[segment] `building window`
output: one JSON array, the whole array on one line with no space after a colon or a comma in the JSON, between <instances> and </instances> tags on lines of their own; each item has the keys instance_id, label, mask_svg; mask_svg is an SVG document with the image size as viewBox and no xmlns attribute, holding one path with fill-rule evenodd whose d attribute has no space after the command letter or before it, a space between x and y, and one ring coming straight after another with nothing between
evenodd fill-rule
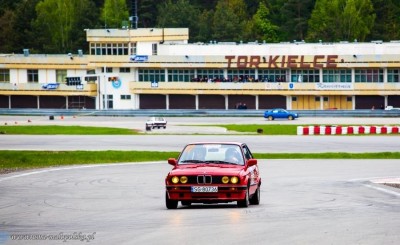
<instances>
[{"instance_id":1,"label":"building window","mask_svg":"<svg viewBox=\"0 0 400 245\"><path fill-rule=\"evenodd\" d=\"M319 75L319 70L315 69L311 70L292 70L291 75L291 82L297 82L312 83L316 83L320 82Z\"/></svg>"},{"instance_id":2,"label":"building window","mask_svg":"<svg viewBox=\"0 0 400 245\"><path fill-rule=\"evenodd\" d=\"M286 82L286 70L278 69L260 69L262 70L258 70L258 80L264 82Z\"/></svg>"},{"instance_id":3,"label":"building window","mask_svg":"<svg viewBox=\"0 0 400 245\"><path fill-rule=\"evenodd\" d=\"M366 83L364 82L371 83L383 83L384 79L384 74L383 69L356 69L355 72L355 82L362 83Z\"/></svg>"},{"instance_id":4,"label":"building window","mask_svg":"<svg viewBox=\"0 0 400 245\"><path fill-rule=\"evenodd\" d=\"M399 73L400 75L400 69L389 69L387 70L388 82L393 83L398 83L400 82L400 78Z\"/></svg>"},{"instance_id":5,"label":"building window","mask_svg":"<svg viewBox=\"0 0 400 245\"><path fill-rule=\"evenodd\" d=\"M348 101L346 102L352 102L352 97L351 96L347 96L346 100Z\"/></svg>"},{"instance_id":6,"label":"building window","mask_svg":"<svg viewBox=\"0 0 400 245\"><path fill-rule=\"evenodd\" d=\"M151 82L155 81L160 82L165 82L165 70L157 69L139 69L139 82Z\"/></svg>"},{"instance_id":7,"label":"building window","mask_svg":"<svg viewBox=\"0 0 400 245\"><path fill-rule=\"evenodd\" d=\"M114 51L115 54L118 55L124 55L124 49L123 44L119 43L117 44L115 44Z\"/></svg>"},{"instance_id":8,"label":"building window","mask_svg":"<svg viewBox=\"0 0 400 245\"><path fill-rule=\"evenodd\" d=\"M113 55L113 51L112 53L113 49L113 44L109 44L111 43L107 44L107 48L106 49L107 55ZM117 55L116 53L115 55Z\"/></svg>"},{"instance_id":9,"label":"building window","mask_svg":"<svg viewBox=\"0 0 400 245\"><path fill-rule=\"evenodd\" d=\"M232 70L228 70L228 81L235 82L247 82L254 81L255 77L255 70L253 69L230 69Z\"/></svg>"},{"instance_id":10,"label":"building window","mask_svg":"<svg viewBox=\"0 0 400 245\"><path fill-rule=\"evenodd\" d=\"M210 79L215 82L222 81L224 81L225 80L224 75L224 71L221 69L201 69L197 70L197 77L193 77L192 80L192 81L197 82L206 82Z\"/></svg>"},{"instance_id":11,"label":"building window","mask_svg":"<svg viewBox=\"0 0 400 245\"><path fill-rule=\"evenodd\" d=\"M338 70L323 70L323 82L326 83L334 82L337 83L351 83L351 70L347 69L340 69Z\"/></svg>"},{"instance_id":12,"label":"building window","mask_svg":"<svg viewBox=\"0 0 400 245\"><path fill-rule=\"evenodd\" d=\"M128 67L120 67L119 72L122 73L130 73L130 68Z\"/></svg>"},{"instance_id":13,"label":"building window","mask_svg":"<svg viewBox=\"0 0 400 245\"><path fill-rule=\"evenodd\" d=\"M104 72L104 67L101 68L101 73L112 73L113 72L113 68L111 67L106 67L106 72Z\"/></svg>"},{"instance_id":14,"label":"building window","mask_svg":"<svg viewBox=\"0 0 400 245\"><path fill-rule=\"evenodd\" d=\"M96 71L93 69L89 70L86 71L87 76L84 77L86 78L84 78L87 83L96 83L96 82L98 78L98 76L96 76Z\"/></svg>"},{"instance_id":15,"label":"building window","mask_svg":"<svg viewBox=\"0 0 400 245\"><path fill-rule=\"evenodd\" d=\"M131 95L121 95L121 100L131 100Z\"/></svg>"},{"instance_id":16,"label":"building window","mask_svg":"<svg viewBox=\"0 0 400 245\"><path fill-rule=\"evenodd\" d=\"M0 82L10 82L10 73L9 69L0 69Z\"/></svg>"},{"instance_id":17,"label":"building window","mask_svg":"<svg viewBox=\"0 0 400 245\"><path fill-rule=\"evenodd\" d=\"M101 48L101 55L107 55L107 44L103 43L104 44L100 44Z\"/></svg>"},{"instance_id":18,"label":"building window","mask_svg":"<svg viewBox=\"0 0 400 245\"><path fill-rule=\"evenodd\" d=\"M328 102L329 101L329 97L324 96L323 99L324 102Z\"/></svg>"},{"instance_id":19,"label":"building window","mask_svg":"<svg viewBox=\"0 0 400 245\"><path fill-rule=\"evenodd\" d=\"M59 83L66 83L67 71L68 70L56 70L56 82Z\"/></svg>"},{"instance_id":20,"label":"building window","mask_svg":"<svg viewBox=\"0 0 400 245\"><path fill-rule=\"evenodd\" d=\"M157 43L153 43L152 46L152 55L157 55L158 52L157 47L158 49Z\"/></svg>"},{"instance_id":21,"label":"building window","mask_svg":"<svg viewBox=\"0 0 400 245\"><path fill-rule=\"evenodd\" d=\"M130 44L132 45L131 46L130 55L136 55L137 53L137 43L135 42Z\"/></svg>"},{"instance_id":22,"label":"building window","mask_svg":"<svg viewBox=\"0 0 400 245\"><path fill-rule=\"evenodd\" d=\"M316 96L315 98L315 102L320 102L320 96Z\"/></svg>"},{"instance_id":23,"label":"building window","mask_svg":"<svg viewBox=\"0 0 400 245\"><path fill-rule=\"evenodd\" d=\"M191 81L194 76L195 73L194 70L168 70L168 81L171 82L187 82Z\"/></svg>"},{"instance_id":24,"label":"building window","mask_svg":"<svg viewBox=\"0 0 400 245\"><path fill-rule=\"evenodd\" d=\"M30 69L28 69L27 72L27 81L30 83L38 83L39 79L38 70Z\"/></svg>"},{"instance_id":25,"label":"building window","mask_svg":"<svg viewBox=\"0 0 400 245\"><path fill-rule=\"evenodd\" d=\"M122 55L120 54L119 54L118 50L119 44L115 43L113 44L112 45L112 51L113 55Z\"/></svg>"},{"instance_id":26,"label":"building window","mask_svg":"<svg viewBox=\"0 0 400 245\"><path fill-rule=\"evenodd\" d=\"M97 43L93 42L95 43L90 43L90 54L93 55L128 55L128 44L126 43Z\"/></svg>"},{"instance_id":27,"label":"building window","mask_svg":"<svg viewBox=\"0 0 400 245\"><path fill-rule=\"evenodd\" d=\"M292 102L296 102L297 101L297 97L296 96L292 96Z\"/></svg>"}]
</instances>

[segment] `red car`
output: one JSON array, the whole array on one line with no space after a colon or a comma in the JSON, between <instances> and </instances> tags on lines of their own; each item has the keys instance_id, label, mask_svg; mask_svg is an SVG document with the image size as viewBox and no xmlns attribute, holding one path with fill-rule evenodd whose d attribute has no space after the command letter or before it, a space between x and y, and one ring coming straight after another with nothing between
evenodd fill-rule
<instances>
[{"instance_id":1,"label":"red car","mask_svg":"<svg viewBox=\"0 0 400 245\"><path fill-rule=\"evenodd\" d=\"M213 142L211 143L192 143L187 145L181 153L178 159L172 158L168 159L168 163L174 166L165 178L166 190L166 207L169 209L177 209L179 200L183 206L189 206L193 203L205 203L203 204L237 202L237 207L247 207L251 204L258 205L260 202L260 192L261 180L257 163L247 145L243 143L233 142Z\"/></svg>"}]
</instances>

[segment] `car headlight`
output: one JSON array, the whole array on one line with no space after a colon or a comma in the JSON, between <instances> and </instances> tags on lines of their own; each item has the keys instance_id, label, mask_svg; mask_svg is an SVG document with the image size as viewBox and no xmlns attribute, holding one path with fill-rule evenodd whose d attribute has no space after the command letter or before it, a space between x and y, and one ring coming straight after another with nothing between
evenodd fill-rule
<instances>
[{"instance_id":1,"label":"car headlight","mask_svg":"<svg viewBox=\"0 0 400 245\"><path fill-rule=\"evenodd\" d=\"M181 176L180 178L180 182L183 184L187 183L188 179L186 176Z\"/></svg>"},{"instance_id":2,"label":"car headlight","mask_svg":"<svg viewBox=\"0 0 400 245\"><path fill-rule=\"evenodd\" d=\"M227 184L229 181L229 177L227 176L223 176L222 178L222 182L223 184Z\"/></svg>"},{"instance_id":3,"label":"car headlight","mask_svg":"<svg viewBox=\"0 0 400 245\"><path fill-rule=\"evenodd\" d=\"M175 176L173 177L172 177L171 181L173 182L171 183L177 184L179 181L179 177Z\"/></svg>"},{"instance_id":4,"label":"car headlight","mask_svg":"<svg viewBox=\"0 0 400 245\"><path fill-rule=\"evenodd\" d=\"M234 176L233 177L232 176L230 180L232 184L237 184L239 180L238 177Z\"/></svg>"}]
</instances>

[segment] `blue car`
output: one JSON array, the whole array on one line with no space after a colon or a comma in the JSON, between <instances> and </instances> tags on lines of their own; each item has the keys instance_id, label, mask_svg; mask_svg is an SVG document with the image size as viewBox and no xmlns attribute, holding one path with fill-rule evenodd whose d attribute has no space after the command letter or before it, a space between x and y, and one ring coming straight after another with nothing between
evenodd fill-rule
<instances>
[{"instance_id":1,"label":"blue car","mask_svg":"<svg viewBox=\"0 0 400 245\"><path fill-rule=\"evenodd\" d=\"M264 114L264 118L268 119L269 120L273 120L276 118L285 118L289 120L293 120L296 118L298 118L298 114L296 113L290 112L284 109L280 108L276 108L274 109L265 111Z\"/></svg>"}]
</instances>

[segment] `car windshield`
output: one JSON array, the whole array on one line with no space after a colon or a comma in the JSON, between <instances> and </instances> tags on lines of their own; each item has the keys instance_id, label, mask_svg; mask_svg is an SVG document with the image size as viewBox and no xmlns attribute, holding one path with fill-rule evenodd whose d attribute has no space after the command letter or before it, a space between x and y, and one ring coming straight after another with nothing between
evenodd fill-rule
<instances>
[{"instance_id":1,"label":"car windshield","mask_svg":"<svg viewBox=\"0 0 400 245\"><path fill-rule=\"evenodd\" d=\"M244 165L244 161L242 152L240 146L235 144L192 144L185 147L179 159L178 164L225 164Z\"/></svg>"}]
</instances>

